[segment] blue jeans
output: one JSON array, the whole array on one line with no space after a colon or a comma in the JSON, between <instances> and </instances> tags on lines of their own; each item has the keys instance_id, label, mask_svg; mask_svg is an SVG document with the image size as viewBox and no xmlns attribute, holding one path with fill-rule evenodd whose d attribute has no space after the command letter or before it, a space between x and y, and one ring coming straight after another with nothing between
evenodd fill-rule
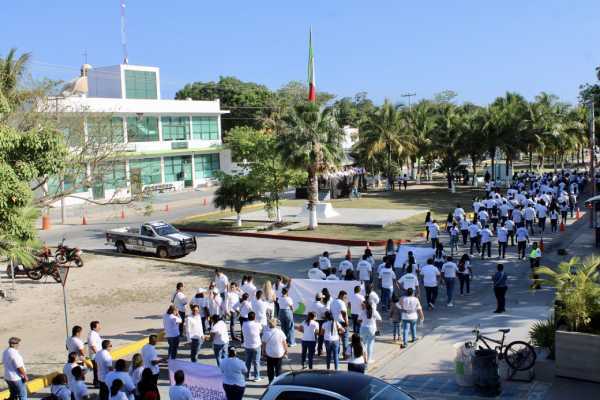
<instances>
[{"instance_id":1,"label":"blue jeans","mask_svg":"<svg viewBox=\"0 0 600 400\"><path fill-rule=\"evenodd\" d=\"M381 291L382 294L381 299L382 309L385 310L389 309L390 305L390 302L391 290L387 288L382 288Z\"/></svg>"},{"instance_id":2,"label":"blue jeans","mask_svg":"<svg viewBox=\"0 0 600 400\"><path fill-rule=\"evenodd\" d=\"M351 318L353 325L353 333L359 333L360 328L361 324L358 321L358 314L351 314Z\"/></svg>"},{"instance_id":3,"label":"blue jeans","mask_svg":"<svg viewBox=\"0 0 600 400\"><path fill-rule=\"evenodd\" d=\"M400 321L392 321L393 325L393 339L396 340L396 338L400 339Z\"/></svg>"},{"instance_id":4,"label":"blue jeans","mask_svg":"<svg viewBox=\"0 0 600 400\"><path fill-rule=\"evenodd\" d=\"M245 353L246 357L245 362L247 370L246 376L247 380L249 378L251 366L253 366L254 370L254 375L257 380L260 379L260 366L261 350L260 346L256 348L245 348Z\"/></svg>"},{"instance_id":5,"label":"blue jeans","mask_svg":"<svg viewBox=\"0 0 600 400\"><path fill-rule=\"evenodd\" d=\"M369 328L362 326L360 332L360 336L366 348L368 359L368 361L372 361L374 356L373 351L374 351L374 347L375 337L374 333L369 330Z\"/></svg>"},{"instance_id":6,"label":"blue jeans","mask_svg":"<svg viewBox=\"0 0 600 400\"><path fill-rule=\"evenodd\" d=\"M416 324L417 320L402 320L403 342L405 345L407 342L407 338L409 330L409 326L410 327L411 335L411 339L414 341L416 338Z\"/></svg>"},{"instance_id":7,"label":"blue jeans","mask_svg":"<svg viewBox=\"0 0 600 400\"><path fill-rule=\"evenodd\" d=\"M455 278L444 278L446 286L447 300L448 303L451 303L453 299L453 295L455 283Z\"/></svg>"},{"instance_id":8,"label":"blue jeans","mask_svg":"<svg viewBox=\"0 0 600 400\"><path fill-rule=\"evenodd\" d=\"M288 309L280 309L279 314L279 318L281 325L283 331L286 336L286 340L288 345L295 345L295 340L294 323L292 310Z\"/></svg>"},{"instance_id":9,"label":"blue jeans","mask_svg":"<svg viewBox=\"0 0 600 400\"><path fill-rule=\"evenodd\" d=\"M177 357L178 348L180 340L179 337L167 337L168 347L168 358L171 359L176 359Z\"/></svg>"},{"instance_id":10,"label":"blue jeans","mask_svg":"<svg viewBox=\"0 0 600 400\"><path fill-rule=\"evenodd\" d=\"M6 380L9 389L10 395L10 400L27 400L28 397L27 390L25 383L21 380L15 381L10 381Z\"/></svg>"},{"instance_id":11,"label":"blue jeans","mask_svg":"<svg viewBox=\"0 0 600 400\"><path fill-rule=\"evenodd\" d=\"M191 339L190 350L190 354L191 362L196 362L198 350L200 346L200 340L195 338L193 339Z\"/></svg>"},{"instance_id":12,"label":"blue jeans","mask_svg":"<svg viewBox=\"0 0 600 400\"><path fill-rule=\"evenodd\" d=\"M220 366L220 363L221 359L225 357L225 344L213 344L213 349L217 365L218 366Z\"/></svg>"},{"instance_id":13,"label":"blue jeans","mask_svg":"<svg viewBox=\"0 0 600 400\"><path fill-rule=\"evenodd\" d=\"M339 370L339 353L340 345L339 340L335 341L325 341L326 353L326 363L328 371L330 368L330 364L333 358L335 370Z\"/></svg>"},{"instance_id":14,"label":"blue jeans","mask_svg":"<svg viewBox=\"0 0 600 400\"><path fill-rule=\"evenodd\" d=\"M307 356L308 356L308 368L311 369L313 368L313 360L315 352L316 345L316 341L304 341L304 339L301 343L302 347L301 358L301 363L302 367L304 367Z\"/></svg>"}]
</instances>

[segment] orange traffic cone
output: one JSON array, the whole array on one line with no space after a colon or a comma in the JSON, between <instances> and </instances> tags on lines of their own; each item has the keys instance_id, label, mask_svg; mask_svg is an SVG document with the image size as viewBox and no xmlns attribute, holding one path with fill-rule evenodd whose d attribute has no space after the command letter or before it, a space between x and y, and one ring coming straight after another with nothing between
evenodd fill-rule
<instances>
[{"instance_id":1,"label":"orange traffic cone","mask_svg":"<svg viewBox=\"0 0 600 400\"><path fill-rule=\"evenodd\" d=\"M565 226L563 222L562 221L559 228L560 232L564 232L565 230Z\"/></svg>"},{"instance_id":2,"label":"orange traffic cone","mask_svg":"<svg viewBox=\"0 0 600 400\"><path fill-rule=\"evenodd\" d=\"M125 213L123 208L121 211L120 217L121 219L125 219Z\"/></svg>"},{"instance_id":3,"label":"orange traffic cone","mask_svg":"<svg viewBox=\"0 0 600 400\"><path fill-rule=\"evenodd\" d=\"M164 209L165 212L169 212L169 206L167 203Z\"/></svg>"},{"instance_id":4,"label":"orange traffic cone","mask_svg":"<svg viewBox=\"0 0 600 400\"><path fill-rule=\"evenodd\" d=\"M543 253L544 251L544 245L543 238L541 238L539 244L539 248Z\"/></svg>"},{"instance_id":5,"label":"orange traffic cone","mask_svg":"<svg viewBox=\"0 0 600 400\"><path fill-rule=\"evenodd\" d=\"M203 206L206 206L207 204L207 199L205 198L203 198Z\"/></svg>"},{"instance_id":6,"label":"orange traffic cone","mask_svg":"<svg viewBox=\"0 0 600 400\"><path fill-rule=\"evenodd\" d=\"M576 220L579 220L581 217L580 213L580 209L581 208L577 207L576 212Z\"/></svg>"},{"instance_id":7,"label":"orange traffic cone","mask_svg":"<svg viewBox=\"0 0 600 400\"><path fill-rule=\"evenodd\" d=\"M352 258L351 251L349 247L348 247L346 255L347 258L350 259Z\"/></svg>"},{"instance_id":8,"label":"orange traffic cone","mask_svg":"<svg viewBox=\"0 0 600 400\"><path fill-rule=\"evenodd\" d=\"M87 220L85 215L83 215L82 220L82 225L87 225Z\"/></svg>"},{"instance_id":9,"label":"orange traffic cone","mask_svg":"<svg viewBox=\"0 0 600 400\"><path fill-rule=\"evenodd\" d=\"M46 214L42 216L42 230L49 230L51 225L50 224L50 219L48 215Z\"/></svg>"}]
</instances>

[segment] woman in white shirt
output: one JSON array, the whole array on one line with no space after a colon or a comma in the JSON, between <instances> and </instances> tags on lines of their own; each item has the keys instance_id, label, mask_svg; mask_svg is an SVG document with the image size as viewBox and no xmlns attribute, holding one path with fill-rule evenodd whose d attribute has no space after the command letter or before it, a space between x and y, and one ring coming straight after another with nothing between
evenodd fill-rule
<instances>
[{"instance_id":1,"label":"woman in white shirt","mask_svg":"<svg viewBox=\"0 0 600 400\"><path fill-rule=\"evenodd\" d=\"M302 339L301 346L302 344L301 361L302 369L305 369L305 362L308 355L308 368L313 370L313 360L315 352L317 336L319 331L319 324L315 320L316 316L314 312L308 312L306 320L302 322L300 326L300 330L302 333Z\"/></svg>"},{"instance_id":2,"label":"woman in white shirt","mask_svg":"<svg viewBox=\"0 0 600 400\"><path fill-rule=\"evenodd\" d=\"M263 300L263 293L260 289L256 293L256 297L251 303L252 309L255 313L256 317L256 321L264 327L268 326L267 325L267 317L268 303Z\"/></svg>"},{"instance_id":3,"label":"woman in white shirt","mask_svg":"<svg viewBox=\"0 0 600 400\"><path fill-rule=\"evenodd\" d=\"M131 364L129 370L129 374L133 383L136 388L141 379L141 376L144 368L143 361L142 357L140 353L136 353L132 358Z\"/></svg>"},{"instance_id":4,"label":"woman in white shirt","mask_svg":"<svg viewBox=\"0 0 600 400\"><path fill-rule=\"evenodd\" d=\"M170 305L166 313L163 317L163 323L168 344L168 355L169 359L176 359L179 343L179 325L182 321L180 317L177 309L174 305Z\"/></svg>"},{"instance_id":5,"label":"woman in white shirt","mask_svg":"<svg viewBox=\"0 0 600 400\"><path fill-rule=\"evenodd\" d=\"M373 352L375 339L375 334L377 330L377 321L383 320L377 310L368 302L364 303L364 308L358 318L360 325L361 323L360 336L366 346L368 357L368 362L372 362L374 356Z\"/></svg>"},{"instance_id":6,"label":"woman in white shirt","mask_svg":"<svg viewBox=\"0 0 600 400\"><path fill-rule=\"evenodd\" d=\"M221 359L225 357L226 349L229 342L229 337L226 324L222 321L218 315L214 315L211 317L212 327L210 333L210 338L213 342L213 349L216 360L217 366L219 366Z\"/></svg>"},{"instance_id":7,"label":"woman in white shirt","mask_svg":"<svg viewBox=\"0 0 600 400\"><path fill-rule=\"evenodd\" d=\"M85 355L84 352L84 344L81 339L82 327L77 325L72 327L72 336L68 339L67 344L67 353L76 352L79 357L82 361Z\"/></svg>"},{"instance_id":8,"label":"woman in white shirt","mask_svg":"<svg viewBox=\"0 0 600 400\"><path fill-rule=\"evenodd\" d=\"M322 325L320 334L324 337L326 352L326 362L327 368L329 371L332 359L333 361L336 372L339 368L339 359L340 337L340 333L344 333L344 328L334 319L330 311L326 311L325 316L325 321Z\"/></svg>"},{"instance_id":9,"label":"woman in white shirt","mask_svg":"<svg viewBox=\"0 0 600 400\"><path fill-rule=\"evenodd\" d=\"M285 334L287 339L287 344L290 346L295 346L295 335L293 313L294 306L293 301L288 295L288 289L283 287L282 291L282 295L279 299L279 315L278 315L281 325L282 330Z\"/></svg>"},{"instance_id":10,"label":"woman in white shirt","mask_svg":"<svg viewBox=\"0 0 600 400\"><path fill-rule=\"evenodd\" d=\"M366 365L368 361L368 355L364 347L361 339L358 333L354 333L351 338L351 347L352 355L348 363L348 371L362 373L364 374L366 369Z\"/></svg>"},{"instance_id":11,"label":"woman in white shirt","mask_svg":"<svg viewBox=\"0 0 600 400\"><path fill-rule=\"evenodd\" d=\"M244 322L248 320L248 312L253 311L251 302L249 301L249 297L250 297L248 293L243 293L238 304L235 307L239 315L240 328L242 329ZM243 332L241 332L241 338L243 342Z\"/></svg>"},{"instance_id":12,"label":"woman in white shirt","mask_svg":"<svg viewBox=\"0 0 600 400\"><path fill-rule=\"evenodd\" d=\"M236 340L235 331L235 321L238 317L236 309L236 305L239 303L241 292L234 281L228 286L228 290L226 291L223 306L224 313L222 314L226 317L230 319L230 333L232 340Z\"/></svg>"},{"instance_id":13,"label":"woman in white shirt","mask_svg":"<svg viewBox=\"0 0 600 400\"><path fill-rule=\"evenodd\" d=\"M269 383L271 383L275 377L281 374L281 366L283 357L287 356L288 348L285 334L277 326L277 321L273 319L268 322L268 329L263 332L262 340L263 344L263 352L266 356L267 360L267 371Z\"/></svg>"},{"instance_id":14,"label":"woman in white shirt","mask_svg":"<svg viewBox=\"0 0 600 400\"><path fill-rule=\"evenodd\" d=\"M407 295L402 298L400 302L402 310L402 320L403 342L400 347L405 349L407 342L408 331L410 327L411 332L412 342L417 341L416 332L416 327L417 319L423 322L424 316L419 299L414 296L413 290L408 288Z\"/></svg>"},{"instance_id":15,"label":"woman in white shirt","mask_svg":"<svg viewBox=\"0 0 600 400\"><path fill-rule=\"evenodd\" d=\"M188 341L190 342L190 356L191 362L196 362L196 358L198 351L202 344L204 335L204 332L202 324L202 319L200 315L200 308L196 305L191 306L192 314L186 319L185 324L185 329Z\"/></svg>"}]
</instances>

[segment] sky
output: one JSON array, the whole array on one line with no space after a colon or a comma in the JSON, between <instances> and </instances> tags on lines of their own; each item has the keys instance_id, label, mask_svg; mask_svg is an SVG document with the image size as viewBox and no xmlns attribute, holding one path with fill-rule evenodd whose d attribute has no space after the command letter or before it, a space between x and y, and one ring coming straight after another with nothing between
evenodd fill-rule
<instances>
[{"instance_id":1,"label":"sky","mask_svg":"<svg viewBox=\"0 0 600 400\"><path fill-rule=\"evenodd\" d=\"M416 0L338 0L302 1L240 0L222 1L190 0L126 0L126 29L130 64L157 66L161 68L162 98L172 98L177 90L189 82L218 80L219 76L235 76L242 80L262 83L274 90L291 80L307 80L308 30L312 25L317 88L342 97L365 91L377 104L388 98L394 102L403 101L402 93L416 93L416 99L427 98L443 90L458 92L457 100L486 105L507 91L517 91L532 100L541 90L555 94L565 101L576 102L579 84L595 81L595 67L600 65L600 50L597 46L600 14L600 0ZM114 65L122 61L119 0L3 0L0 30L0 56L13 47L32 54L31 72L32 76L66 80L77 76L86 52L88 62L94 66Z\"/></svg>"}]
</instances>

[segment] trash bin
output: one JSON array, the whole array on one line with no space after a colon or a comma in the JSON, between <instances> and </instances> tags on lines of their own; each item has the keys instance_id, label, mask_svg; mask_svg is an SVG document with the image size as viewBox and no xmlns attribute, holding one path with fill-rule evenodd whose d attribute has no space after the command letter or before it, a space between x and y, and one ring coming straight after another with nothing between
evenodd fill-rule
<instances>
[{"instance_id":1,"label":"trash bin","mask_svg":"<svg viewBox=\"0 0 600 400\"><path fill-rule=\"evenodd\" d=\"M454 345L456 355L454 360L455 372L455 378L456 382L459 386L468 387L473 386L473 380L472 359L474 355L474 351L472 347L468 347L463 343L458 343Z\"/></svg>"},{"instance_id":2,"label":"trash bin","mask_svg":"<svg viewBox=\"0 0 600 400\"><path fill-rule=\"evenodd\" d=\"M480 395L487 396L497 396L500 392L500 381L498 372L497 355L495 350L481 349L475 351L475 355L472 361L473 376L474 384Z\"/></svg>"}]
</instances>

